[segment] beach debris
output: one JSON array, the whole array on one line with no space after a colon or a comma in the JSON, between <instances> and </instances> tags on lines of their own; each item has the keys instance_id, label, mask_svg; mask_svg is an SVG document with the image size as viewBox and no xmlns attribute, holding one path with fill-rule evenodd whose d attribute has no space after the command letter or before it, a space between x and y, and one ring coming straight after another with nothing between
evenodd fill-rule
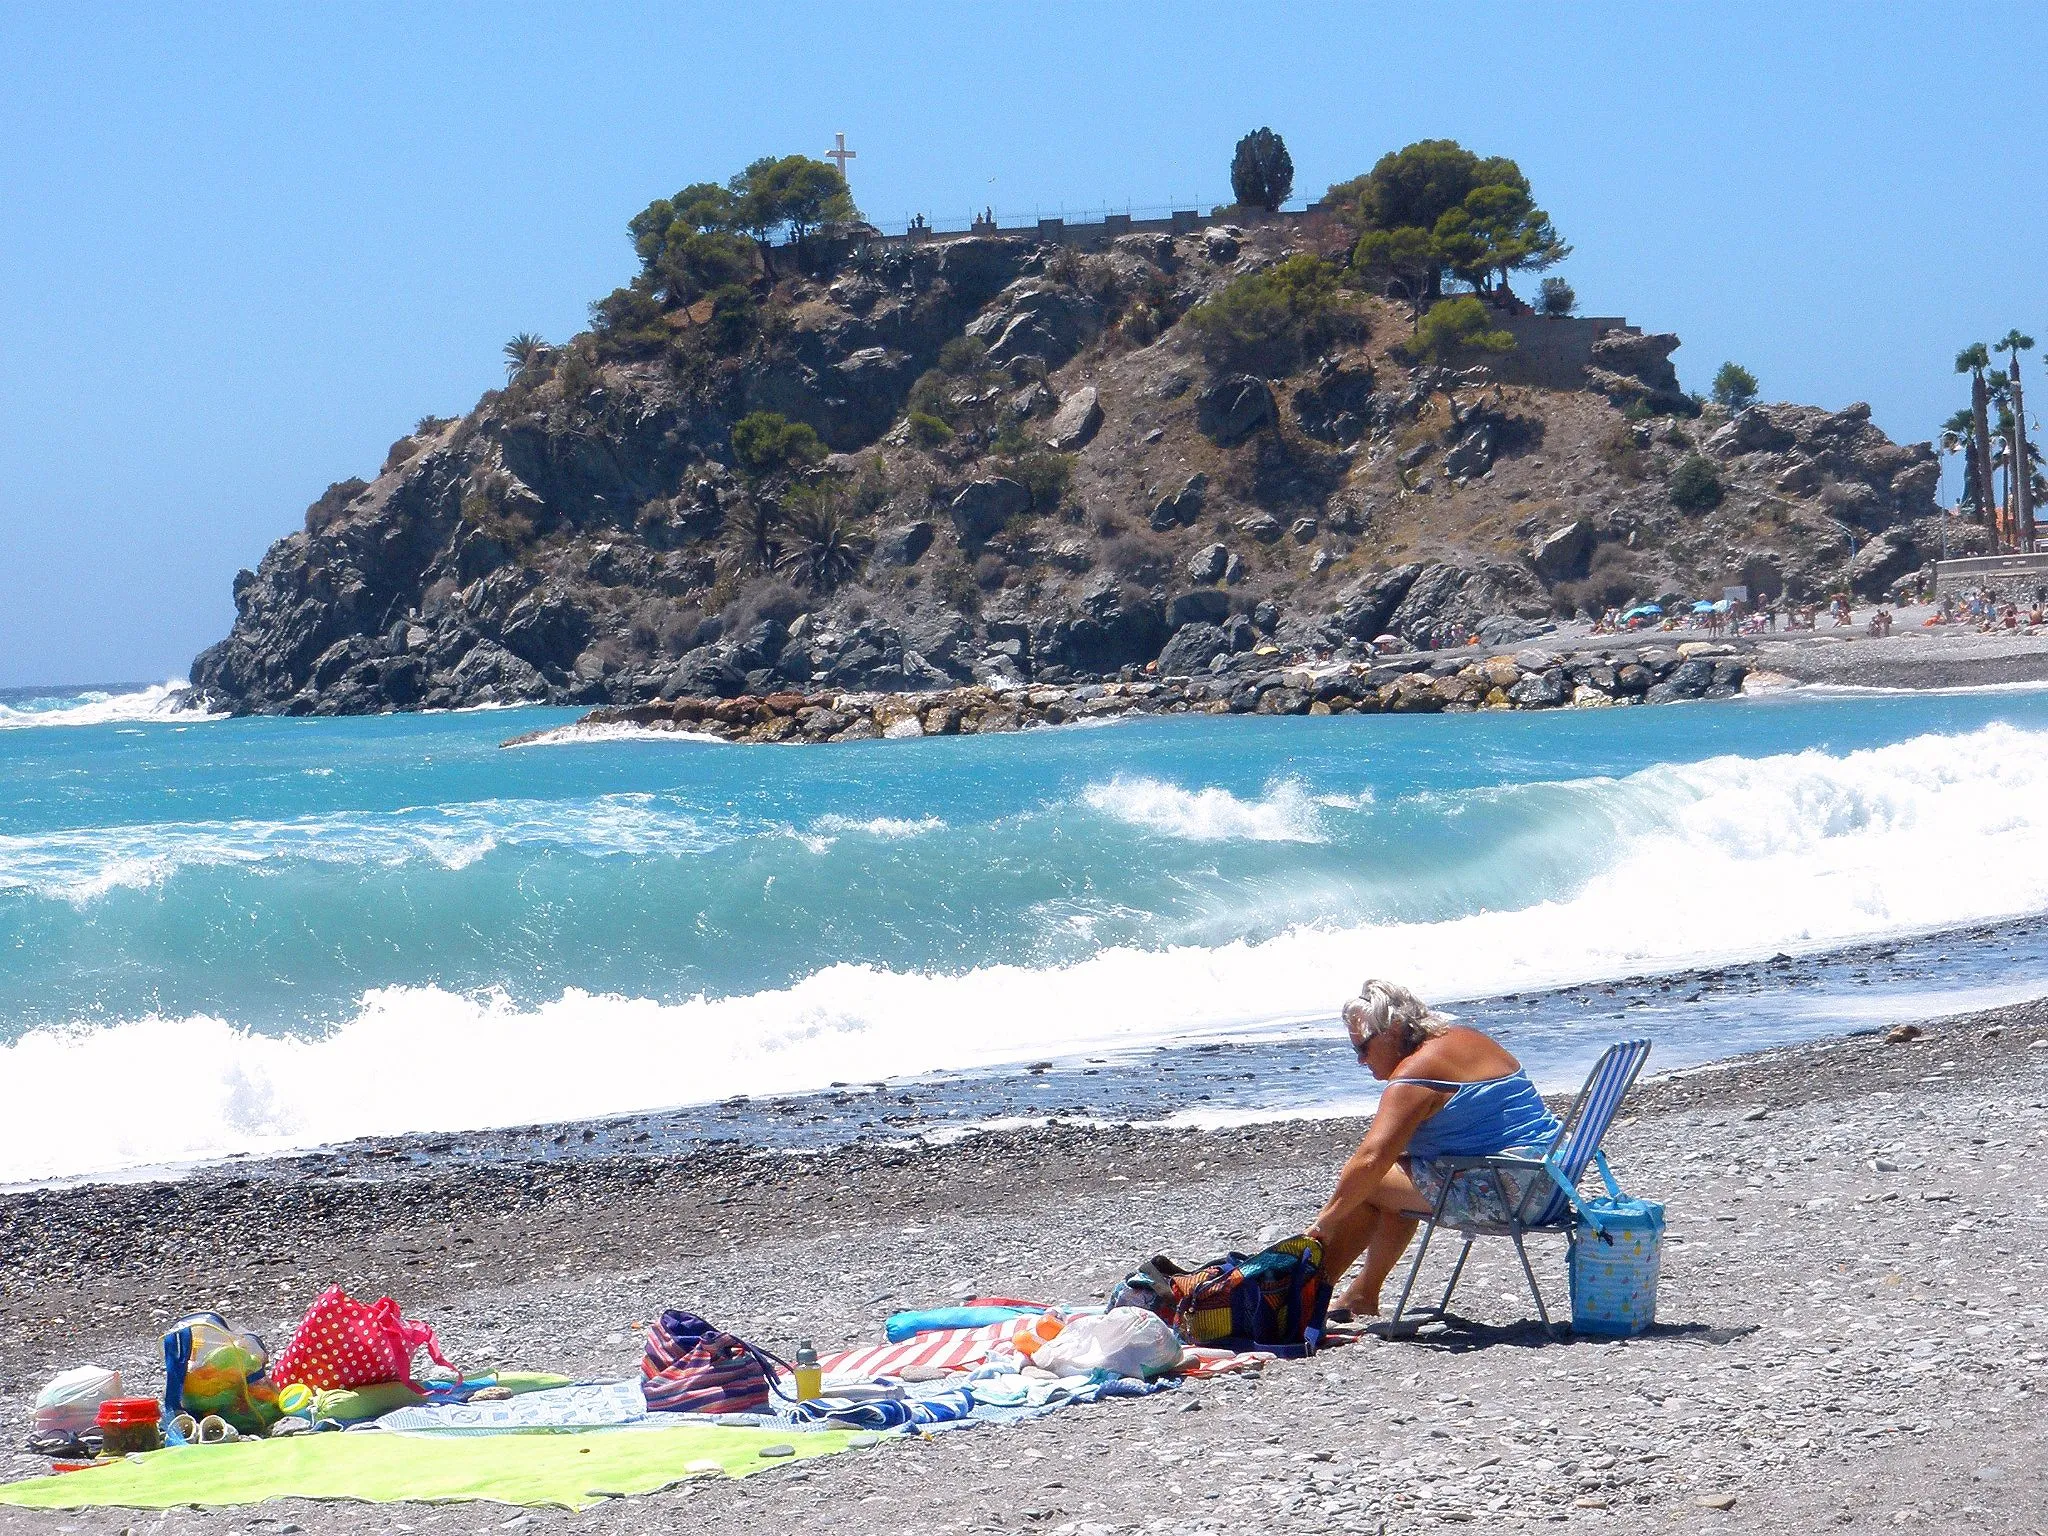
<instances>
[{"instance_id":1,"label":"beach debris","mask_svg":"<svg viewBox=\"0 0 2048 1536\"><path fill-rule=\"evenodd\" d=\"M1701 1508L1723 1511L1732 1509L1737 1502L1737 1495L1730 1493L1719 1493L1700 1497L1697 1502Z\"/></svg>"},{"instance_id":2,"label":"beach debris","mask_svg":"<svg viewBox=\"0 0 2048 1536\"><path fill-rule=\"evenodd\" d=\"M1895 1026L1888 1030L1883 1037L1886 1043L1906 1043L1923 1038L1926 1032L1920 1025L1908 1023L1904 1023Z\"/></svg>"}]
</instances>

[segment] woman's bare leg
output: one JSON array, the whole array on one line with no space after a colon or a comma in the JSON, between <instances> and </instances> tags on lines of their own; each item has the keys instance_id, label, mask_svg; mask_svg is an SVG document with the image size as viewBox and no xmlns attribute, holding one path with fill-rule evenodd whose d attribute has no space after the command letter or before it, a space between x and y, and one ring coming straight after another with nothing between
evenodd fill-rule
<instances>
[{"instance_id":1,"label":"woman's bare leg","mask_svg":"<svg viewBox=\"0 0 2048 1536\"><path fill-rule=\"evenodd\" d=\"M1418 1218L1397 1212L1383 1212L1365 1256L1365 1263L1346 1295L1355 1299L1347 1302L1355 1316L1379 1315L1382 1311L1381 1292L1387 1277L1408 1247L1418 1223Z\"/></svg>"},{"instance_id":2,"label":"woman's bare leg","mask_svg":"<svg viewBox=\"0 0 2048 1536\"><path fill-rule=\"evenodd\" d=\"M1387 1171L1357 1216L1346 1222L1340 1232L1325 1232L1324 1272L1335 1284L1362 1254L1366 1262L1357 1276L1336 1296L1334 1304L1349 1310L1355 1316L1379 1315L1383 1283L1412 1239L1418 1217L1428 1207L1404 1170L1397 1165Z\"/></svg>"},{"instance_id":3,"label":"woman's bare leg","mask_svg":"<svg viewBox=\"0 0 2048 1536\"><path fill-rule=\"evenodd\" d=\"M1357 1213L1323 1232L1323 1273L1335 1286L1363 1253L1368 1250L1377 1232L1382 1214L1376 1206L1367 1203ZM1350 1305L1347 1293L1337 1298L1336 1305Z\"/></svg>"}]
</instances>

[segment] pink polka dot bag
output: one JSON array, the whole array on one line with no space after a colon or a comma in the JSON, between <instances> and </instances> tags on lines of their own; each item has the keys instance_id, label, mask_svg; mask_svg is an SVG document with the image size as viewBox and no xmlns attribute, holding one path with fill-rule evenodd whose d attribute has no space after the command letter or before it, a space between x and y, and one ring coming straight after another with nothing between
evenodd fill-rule
<instances>
[{"instance_id":1,"label":"pink polka dot bag","mask_svg":"<svg viewBox=\"0 0 2048 1536\"><path fill-rule=\"evenodd\" d=\"M403 1319L397 1302L386 1296L369 1305L349 1297L339 1284L321 1293L283 1350L271 1364L269 1378L280 1384L302 1384L321 1390L400 1382L421 1391L411 1374L414 1352L423 1347L433 1362L451 1371L455 1369L444 1356L431 1326Z\"/></svg>"}]
</instances>

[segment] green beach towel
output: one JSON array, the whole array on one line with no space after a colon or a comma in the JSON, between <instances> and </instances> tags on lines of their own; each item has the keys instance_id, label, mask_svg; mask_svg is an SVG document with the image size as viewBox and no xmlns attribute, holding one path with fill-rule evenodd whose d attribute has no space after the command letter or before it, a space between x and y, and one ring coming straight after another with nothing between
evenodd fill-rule
<instances>
[{"instance_id":1,"label":"green beach towel","mask_svg":"<svg viewBox=\"0 0 2048 1536\"><path fill-rule=\"evenodd\" d=\"M0 1485L0 1506L48 1509L246 1505L280 1497L380 1502L488 1502L582 1510L610 1498L650 1492L713 1470L692 1463L715 1463L718 1474L736 1477L874 1442L875 1436L835 1431L793 1432L690 1423L670 1427L456 1439L379 1432L317 1435L225 1445L173 1448L81 1471ZM762 1446L792 1446L794 1457L765 1459Z\"/></svg>"}]
</instances>

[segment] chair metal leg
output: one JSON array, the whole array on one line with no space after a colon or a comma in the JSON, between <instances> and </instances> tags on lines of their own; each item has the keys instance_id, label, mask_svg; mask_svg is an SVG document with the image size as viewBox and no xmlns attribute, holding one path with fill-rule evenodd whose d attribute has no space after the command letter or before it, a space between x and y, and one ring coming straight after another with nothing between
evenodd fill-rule
<instances>
[{"instance_id":1,"label":"chair metal leg","mask_svg":"<svg viewBox=\"0 0 2048 1536\"><path fill-rule=\"evenodd\" d=\"M1417 1250L1408 1270L1400 1297L1387 1325L1390 1330L1400 1326L1413 1286L1418 1275L1435 1229L1434 1220L1425 1220Z\"/></svg>"},{"instance_id":2,"label":"chair metal leg","mask_svg":"<svg viewBox=\"0 0 2048 1536\"><path fill-rule=\"evenodd\" d=\"M1551 1323L1527 1253L1522 1233L1518 1228L1511 1233L1520 1260L1542 1325L1547 1332L1551 1329Z\"/></svg>"},{"instance_id":3,"label":"chair metal leg","mask_svg":"<svg viewBox=\"0 0 2048 1536\"><path fill-rule=\"evenodd\" d=\"M1432 1239L1446 1207L1451 1190L1458 1175L1454 1172L1446 1181L1435 1202L1431 1214L1422 1220L1421 1236L1393 1314L1387 1319L1386 1330L1389 1336L1400 1330L1408 1301ZM1465 1256L1461 1253L1457 1268L1462 1268ZM1443 1311L1440 1306L1434 1315L1441 1317ZM1454 1269L1452 1284L1456 1281L1457 1273ZM1467 1251L1471 1243L1467 1237Z\"/></svg>"},{"instance_id":4,"label":"chair metal leg","mask_svg":"<svg viewBox=\"0 0 2048 1536\"><path fill-rule=\"evenodd\" d=\"M1473 1234L1467 1233L1464 1237L1463 1247L1455 1263L1436 1311L1439 1317L1447 1316L1449 1304L1472 1248L1475 1239Z\"/></svg>"}]
</instances>

